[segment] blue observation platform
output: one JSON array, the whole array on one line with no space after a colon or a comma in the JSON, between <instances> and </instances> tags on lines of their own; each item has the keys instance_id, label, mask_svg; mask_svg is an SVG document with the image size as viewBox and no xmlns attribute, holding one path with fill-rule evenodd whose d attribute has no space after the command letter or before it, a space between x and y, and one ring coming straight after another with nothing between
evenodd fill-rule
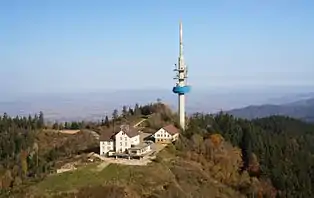
<instances>
[{"instance_id":1,"label":"blue observation platform","mask_svg":"<svg viewBox=\"0 0 314 198\"><path fill-rule=\"evenodd\" d=\"M189 86L180 86L176 85L178 86L173 87L173 93L183 95L181 94L185 94L189 92L190 92L191 87Z\"/></svg>"}]
</instances>

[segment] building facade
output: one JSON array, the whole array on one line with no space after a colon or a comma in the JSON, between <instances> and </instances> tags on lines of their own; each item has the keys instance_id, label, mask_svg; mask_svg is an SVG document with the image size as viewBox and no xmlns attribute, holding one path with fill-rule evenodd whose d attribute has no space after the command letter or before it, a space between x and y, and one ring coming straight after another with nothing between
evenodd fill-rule
<instances>
[{"instance_id":1,"label":"building facade","mask_svg":"<svg viewBox=\"0 0 314 198\"><path fill-rule=\"evenodd\" d=\"M106 155L110 152L117 153L117 154L122 153L128 153L128 149L139 144L140 144L140 136L136 129L132 127L132 128L127 125L122 125L118 131L114 133L105 133L100 136L100 155Z\"/></svg>"},{"instance_id":2,"label":"building facade","mask_svg":"<svg viewBox=\"0 0 314 198\"><path fill-rule=\"evenodd\" d=\"M151 151L151 145L149 144L140 144L142 145L138 145L129 149L128 148L128 153L132 155L140 156L145 154Z\"/></svg>"},{"instance_id":3,"label":"building facade","mask_svg":"<svg viewBox=\"0 0 314 198\"><path fill-rule=\"evenodd\" d=\"M133 137L131 137L131 145L136 145L140 144L140 137L141 136L137 135Z\"/></svg>"},{"instance_id":4,"label":"building facade","mask_svg":"<svg viewBox=\"0 0 314 198\"><path fill-rule=\"evenodd\" d=\"M108 140L102 139L104 140L100 140L100 155L106 155L109 151L113 151L115 147L114 146L114 141L109 139L110 140Z\"/></svg>"},{"instance_id":5,"label":"building facade","mask_svg":"<svg viewBox=\"0 0 314 198\"><path fill-rule=\"evenodd\" d=\"M118 153L123 153L127 151L127 149L131 148L131 138L122 130L120 131L116 134L114 138L115 140L115 152Z\"/></svg>"},{"instance_id":6,"label":"building facade","mask_svg":"<svg viewBox=\"0 0 314 198\"><path fill-rule=\"evenodd\" d=\"M157 131L152 135L156 143L170 143L178 139L179 135L179 129L177 128L173 125L168 125L164 127L163 127Z\"/></svg>"}]
</instances>

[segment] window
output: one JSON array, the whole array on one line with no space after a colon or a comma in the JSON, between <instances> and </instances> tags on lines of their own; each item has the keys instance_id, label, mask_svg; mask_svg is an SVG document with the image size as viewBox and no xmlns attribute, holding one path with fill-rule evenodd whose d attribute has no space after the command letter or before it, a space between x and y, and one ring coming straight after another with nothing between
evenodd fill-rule
<instances>
[{"instance_id":1,"label":"window","mask_svg":"<svg viewBox=\"0 0 314 198\"><path fill-rule=\"evenodd\" d=\"M127 142L125 142L125 146L127 146Z\"/></svg>"},{"instance_id":2,"label":"window","mask_svg":"<svg viewBox=\"0 0 314 198\"><path fill-rule=\"evenodd\" d=\"M127 141L127 137L125 137L125 141Z\"/></svg>"},{"instance_id":3,"label":"window","mask_svg":"<svg viewBox=\"0 0 314 198\"><path fill-rule=\"evenodd\" d=\"M121 142L122 141L122 137L120 137Z\"/></svg>"},{"instance_id":4,"label":"window","mask_svg":"<svg viewBox=\"0 0 314 198\"><path fill-rule=\"evenodd\" d=\"M111 148L110 146L108 147L107 148L108 151L112 149Z\"/></svg>"},{"instance_id":5,"label":"window","mask_svg":"<svg viewBox=\"0 0 314 198\"><path fill-rule=\"evenodd\" d=\"M120 142L120 146L122 146L122 142Z\"/></svg>"}]
</instances>

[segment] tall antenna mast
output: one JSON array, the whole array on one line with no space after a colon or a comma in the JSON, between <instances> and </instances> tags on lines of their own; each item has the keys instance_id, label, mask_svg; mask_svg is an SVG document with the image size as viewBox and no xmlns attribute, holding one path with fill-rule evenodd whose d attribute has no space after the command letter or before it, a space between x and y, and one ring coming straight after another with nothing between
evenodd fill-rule
<instances>
[{"instance_id":1,"label":"tall antenna mast","mask_svg":"<svg viewBox=\"0 0 314 198\"><path fill-rule=\"evenodd\" d=\"M184 61L183 50L183 30L182 23L180 20L179 29L179 54L177 68L173 70L176 71L176 75L175 79L177 80L176 85L177 86L173 87L173 92L178 95L178 110L180 125L183 130L185 129L185 94L187 94L190 90L190 86L188 86L186 81L187 79L187 69Z\"/></svg>"}]
</instances>

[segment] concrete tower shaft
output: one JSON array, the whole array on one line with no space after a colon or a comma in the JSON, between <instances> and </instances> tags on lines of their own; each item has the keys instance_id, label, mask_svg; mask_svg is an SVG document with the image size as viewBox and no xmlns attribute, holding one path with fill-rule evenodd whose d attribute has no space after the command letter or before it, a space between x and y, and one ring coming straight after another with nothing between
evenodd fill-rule
<instances>
[{"instance_id":1,"label":"concrete tower shaft","mask_svg":"<svg viewBox=\"0 0 314 198\"><path fill-rule=\"evenodd\" d=\"M185 129L185 94L189 92L190 90L190 86L188 86L186 82L187 76L187 72L184 60L183 51L183 33L182 22L180 22L179 29L179 54L177 67L174 71L178 72L177 73L175 79L177 79L178 80L175 87L173 87L173 92L177 94L178 94L178 110L180 125L182 129Z\"/></svg>"}]
</instances>

